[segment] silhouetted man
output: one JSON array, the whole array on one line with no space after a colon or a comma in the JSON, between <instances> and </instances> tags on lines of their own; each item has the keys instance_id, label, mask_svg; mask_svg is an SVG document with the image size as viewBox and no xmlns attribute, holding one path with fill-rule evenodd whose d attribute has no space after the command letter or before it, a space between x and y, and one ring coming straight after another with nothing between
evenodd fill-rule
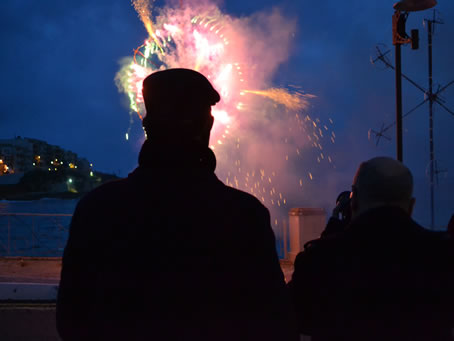
<instances>
[{"instance_id":1,"label":"silhouetted man","mask_svg":"<svg viewBox=\"0 0 454 341\"><path fill-rule=\"evenodd\" d=\"M354 179L351 202L353 219L345 231L334 238L326 238L310 244L308 248L296 257L295 270L289 286L298 316L300 332L312 336L312 341L329 340L451 340L451 330L454 325L452 244L438 234L424 229L410 218L415 201L412 196L413 180L409 169L393 158L377 157L361 164Z\"/></svg>"},{"instance_id":2,"label":"silhouetted man","mask_svg":"<svg viewBox=\"0 0 454 341\"><path fill-rule=\"evenodd\" d=\"M63 340L230 340L293 340L296 334L291 328L284 279L275 249L275 240L268 211L255 197L226 186L218 180L214 173L216 162L214 154L208 147L210 133L213 123L211 108L221 97L204 76L197 72L185 69L171 69L153 73L144 80L143 93L147 114L142 123L148 137L140 151L138 167L127 178L100 186L80 200L72 220L69 239L65 249L57 307L57 328Z\"/></svg>"}]
</instances>

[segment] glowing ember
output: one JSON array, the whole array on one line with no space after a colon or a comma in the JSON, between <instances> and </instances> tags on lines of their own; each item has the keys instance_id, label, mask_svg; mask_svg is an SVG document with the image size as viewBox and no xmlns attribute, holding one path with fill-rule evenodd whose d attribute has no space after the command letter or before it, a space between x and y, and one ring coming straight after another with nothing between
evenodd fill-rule
<instances>
[{"instance_id":1,"label":"glowing ember","mask_svg":"<svg viewBox=\"0 0 454 341\"><path fill-rule=\"evenodd\" d=\"M285 89L280 89L275 88L264 91L243 90L243 93L249 93L258 95L266 97L278 103L283 105L292 110L300 110L306 108L308 104L307 98L313 98L316 96L312 95L299 93L291 94Z\"/></svg>"}]
</instances>

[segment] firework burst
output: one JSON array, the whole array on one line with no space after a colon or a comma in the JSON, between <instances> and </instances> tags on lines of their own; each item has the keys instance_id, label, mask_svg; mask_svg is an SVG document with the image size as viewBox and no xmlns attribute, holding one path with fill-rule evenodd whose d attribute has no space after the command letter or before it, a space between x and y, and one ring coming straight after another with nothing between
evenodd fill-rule
<instances>
[{"instance_id":1,"label":"firework burst","mask_svg":"<svg viewBox=\"0 0 454 341\"><path fill-rule=\"evenodd\" d=\"M322 142L325 136L334 140L335 135L326 125L322 126L319 120L313 120L306 112L312 95L306 94L297 87L291 89L277 88L268 86L278 66L287 59L295 23L286 19L276 12L247 19L237 19L224 14L214 5L210 5L160 9L158 14L153 21L149 4L146 0L137 0L132 2L150 37L134 50L134 55L126 60L116 76L117 87L128 96L132 123L135 117L142 119L145 112L142 94L142 81L148 75L159 70L180 67L194 69L205 75L221 95L221 100L212 110L215 121L209 146L216 152L218 160L217 174L229 185L250 192L269 207L282 207L288 203L284 191L277 188L303 188L306 180L312 180L313 176L309 171L306 178L289 176L289 163L302 158L303 151L309 146L319 149L318 162L332 162L330 156L324 156Z\"/></svg>"}]
</instances>

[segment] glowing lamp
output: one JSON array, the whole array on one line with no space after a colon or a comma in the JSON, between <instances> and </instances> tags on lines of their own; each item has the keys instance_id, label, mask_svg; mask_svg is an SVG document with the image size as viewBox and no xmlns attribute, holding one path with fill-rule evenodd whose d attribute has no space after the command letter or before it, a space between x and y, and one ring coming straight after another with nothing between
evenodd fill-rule
<instances>
[{"instance_id":1,"label":"glowing lamp","mask_svg":"<svg viewBox=\"0 0 454 341\"><path fill-rule=\"evenodd\" d=\"M405 12L410 12L421 11L426 10L432 8L437 4L437 0L403 0L399 2L394 4L393 7L395 10Z\"/></svg>"}]
</instances>

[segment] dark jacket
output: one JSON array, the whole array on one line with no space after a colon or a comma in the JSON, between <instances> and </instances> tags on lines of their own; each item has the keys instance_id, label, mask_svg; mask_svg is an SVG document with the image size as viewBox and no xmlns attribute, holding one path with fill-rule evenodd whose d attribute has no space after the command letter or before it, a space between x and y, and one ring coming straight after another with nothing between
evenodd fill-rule
<instances>
[{"instance_id":1,"label":"dark jacket","mask_svg":"<svg viewBox=\"0 0 454 341\"><path fill-rule=\"evenodd\" d=\"M452 241L442 238L437 234L424 229L415 222L402 209L390 207L382 207L367 212L353 220L345 232L333 238L325 238L309 244L309 248L298 255L295 262L295 270L289 286L297 314L299 328L302 333L313 336L313 341L328 340L451 340L451 329L454 325L453 256Z\"/></svg>"},{"instance_id":2,"label":"dark jacket","mask_svg":"<svg viewBox=\"0 0 454 341\"><path fill-rule=\"evenodd\" d=\"M454 215L452 215L447 227L447 231L451 238L454 238Z\"/></svg>"},{"instance_id":3,"label":"dark jacket","mask_svg":"<svg viewBox=\"0 0 454 341\"><path fill-rule=\"evenodd\" d=\"M162 149L146 141L139 156L139 167L126 178L100 186L80 200L72 220L69 239L64 253L57 307L57 328L63 340L294 340L296 332L291 329L288 313L289 309L284 280L275 249L275 241L268 210L253 196L226 186L218 180L214 173L216 161L211 149L186 146Z\"/></svg>"},{"instance_id":4,"label":"dark jacket","mask_svg":"<svg viewBox=\"0 0 454 341\"><path fill-rule=\"evenodd\" d=\"M330 217L326 226L324 230L321 235L321 238L333 237L339 234L344 232L348 224L348 222L343 220L341 220L335 217Z\"/></svg>"}]
</instances>

